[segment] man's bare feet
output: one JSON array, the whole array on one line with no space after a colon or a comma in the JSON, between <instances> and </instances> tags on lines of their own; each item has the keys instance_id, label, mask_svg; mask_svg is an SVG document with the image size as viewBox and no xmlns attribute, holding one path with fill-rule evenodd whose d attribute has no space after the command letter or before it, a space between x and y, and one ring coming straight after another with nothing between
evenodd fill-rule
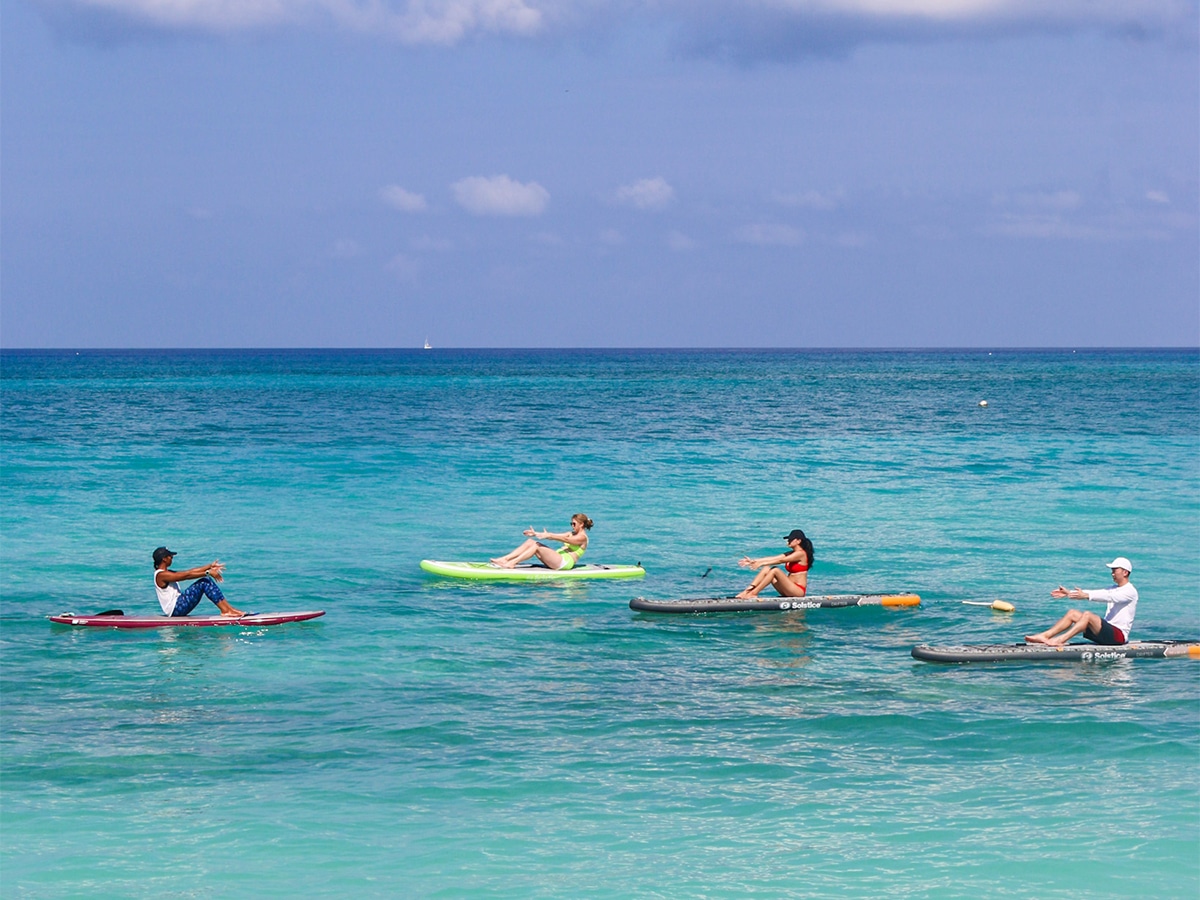
<instances>
[{"instance_id":1,"label":"man's bare feet","mask_svg":"<svg viewBox=\"0 0 1200 900\"><path fill-rule=\"evenodd\" d=\"M1036 634L1034 635L1027 635L1024 639L1026 643L1033 644L1046 644L1050 643L1048 639L1041 634Z\"/></svg>"}]
</instances>

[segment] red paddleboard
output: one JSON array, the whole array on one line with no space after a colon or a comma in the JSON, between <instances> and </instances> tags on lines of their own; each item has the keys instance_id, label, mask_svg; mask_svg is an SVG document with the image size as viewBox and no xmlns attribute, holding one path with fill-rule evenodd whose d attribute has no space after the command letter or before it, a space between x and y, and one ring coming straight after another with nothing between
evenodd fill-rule
<instances>
[{"instance_id":1,"label":"red paddleboard","mask_svg":"<svg viewBox=\"0 0 1200 900\"><path fill-rule=\"evenodd\" d=\"M197 626L255 627L276 625L313 619L325 615L323 610L310 611L249 614L241 617L205 616L168 617L163 615L143 616L109 615L89 615L65 613L48 617L52 622L64 625L144 629L151 628Z\"/></svg>"}]
</instances>

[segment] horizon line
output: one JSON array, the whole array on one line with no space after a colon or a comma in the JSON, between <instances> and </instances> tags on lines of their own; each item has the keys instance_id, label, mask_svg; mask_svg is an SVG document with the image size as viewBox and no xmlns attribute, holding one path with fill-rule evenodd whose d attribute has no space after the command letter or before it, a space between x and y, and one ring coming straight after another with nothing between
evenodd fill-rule
<instances>
[{"instance_id":1,"label":"horizon line","mask_svg":"<svg viewBox=\"0 0 1200 900\"><path fill-rule=\"evenodd\" d=\"M253 352L405 352L423 353L437 351L608 352L918 352L989 352L1110 351L1128 352L1145 351L1200 351L1200 343L1193 345L943 345L917 346L782 346L762 347L718 346L464 346L304 346L300 345L270 346L193 347L101 346L97 347L75 346L0 346L0 353L131 352L214 352L218 353Z\"/></svg>"}]
</instances>

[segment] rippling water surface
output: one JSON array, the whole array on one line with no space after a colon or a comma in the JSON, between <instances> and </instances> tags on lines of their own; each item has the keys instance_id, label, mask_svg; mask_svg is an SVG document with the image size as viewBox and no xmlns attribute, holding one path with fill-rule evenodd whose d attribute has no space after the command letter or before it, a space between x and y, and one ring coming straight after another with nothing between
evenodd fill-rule
<instances>
[{"instance_id":1,"label":"rippling water surface","mask_svg":"<svg viewBox=\"0 0 1200 900\"><path fill-rule=\"evenodd\" d=\"M1065 607L1047 594L1057 584L1103 587L1112 556L1130 556L1141 597L1135 638L1200 638L1200 356L1194 351L1118 352L137 352L4 353L0 431L1 888L6 896L605 896L1194 897L1200 889L1200 662L1147 660L1085 665L934 666L910 658L914 643L1009 642L1050 623ZM789 529L803 526L816 545L811 592L915 589L925 601L918 610L861 609L671 617L631 612L630 596L712 596L742 587L741 554L775 552ZM149 551L164 543L179 551L179 568L224 559L231 600L251 610L326 608L323 620L268 629L126 633L51 626L44 616L66 610L156 612ZM596 519L588 561L645 564L645 581L522 586L457 584L423 575L420 558L481 559L511 548L527 525L560 529L577 510ZM1009 617L958 602L999 597L1017 604Z\"/></svg>"}]
</instances>

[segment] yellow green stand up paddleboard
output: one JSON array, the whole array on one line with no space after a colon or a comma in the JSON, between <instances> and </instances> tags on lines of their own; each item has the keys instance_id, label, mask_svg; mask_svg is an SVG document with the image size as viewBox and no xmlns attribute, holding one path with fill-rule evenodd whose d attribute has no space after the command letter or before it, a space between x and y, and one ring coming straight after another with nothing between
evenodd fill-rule
<instances>
[{"instance_id":1,"label":"yellow green stand up paddleboard","mask_svg":"<svg viewBox=\"0 0 1200 900\"><path fill-rule=\"evenodd\" d=\"M645 576L645 570L639 565L602 565L582 564L566 570L554 570L541 565L523 564L511 569L500 567L490 563L445 561L425 559L420 562L421 569L432 574L446 577L482 581L551 581L591 579L639 578Z\"/></svg>"}]
</instances>

